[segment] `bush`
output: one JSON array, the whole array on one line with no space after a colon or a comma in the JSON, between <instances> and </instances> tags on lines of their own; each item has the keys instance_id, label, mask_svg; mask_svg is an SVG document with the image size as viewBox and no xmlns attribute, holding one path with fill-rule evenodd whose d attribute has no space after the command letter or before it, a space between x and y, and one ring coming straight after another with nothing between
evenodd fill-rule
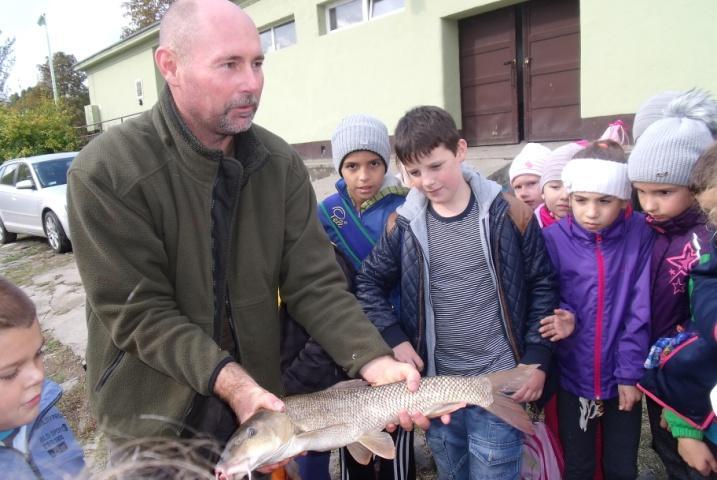
<instances>
[{"instance_id":1,"label":"bush","mask_svg":"<svg viewBox=\"0 0 717 480\"><path fill-rule=\"evenodd\" d=\"M0 159L4 160L21 157L50 153L77 150L81 145L80 138L71 124L72 115L67 105L61 101L56 107L52 99L40 99L29 106L0 106Z\"/></svg>"}]
</instances>

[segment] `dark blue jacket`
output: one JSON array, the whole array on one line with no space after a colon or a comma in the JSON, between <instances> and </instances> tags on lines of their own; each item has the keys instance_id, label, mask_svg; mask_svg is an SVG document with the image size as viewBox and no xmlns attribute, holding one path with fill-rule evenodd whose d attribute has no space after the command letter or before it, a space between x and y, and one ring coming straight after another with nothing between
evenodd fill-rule
<instances>
[{"instance_id":1,"label":"dark blue jacket","mask_svg":"<svg viewBox=\"0 0 717 480\"><path fill-rule=\"evenodd\" d=\"M474 194L480 210L484 253L491 269L490 273L496 284L501 308L502 330L512 348L516 361L528 364L540 364L542 369L547 369L554 345L541 337L538 331L540 319L552 314L559 304L559 299L554 272L546 252L540 228L531 210L512 196L502 194L498 184L482 177L475 171L464 166L463 173ZM356 295L369 319L375 324L391 347L408 340L427 364L427 375L435 375L435 333L430 299L426 219L427 199L418 191L412 188L403 206L398 209L395 224L387 227L371 254L366 258L356 280ZM398 283L401 289L400 313L398 317L388 299L388 293Z\"/></svg>"},{"instance_id":2,"label":"dark blue jacket","mask_svg":"<svg viewBox=\"0 0 717 480\"><path fill-rule=\"evenodd\" d=\"M662 360L659 367L647 370L639 385L640 389L662 406L673 411L694 427L703 430L709 427L716 418L709 399L710 392L717 383L717 250L713 239L710 243L710 252L701 256L699 264L692 269L690 284L692 319L688 329L695 332L694 337L679 345Z\"/></svg>"}]
</instances>

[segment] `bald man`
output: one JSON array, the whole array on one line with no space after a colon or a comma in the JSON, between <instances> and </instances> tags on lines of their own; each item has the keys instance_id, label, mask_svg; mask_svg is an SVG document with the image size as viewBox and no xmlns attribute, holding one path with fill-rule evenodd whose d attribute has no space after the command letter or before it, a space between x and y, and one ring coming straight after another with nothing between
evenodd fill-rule
<instances>
[{"instance_id":1,"label":"bald man","mask_svg":"<svg viewBox=\"0 0 717 480\"><path fill-rule=\"evenodd\" d=\"M346 287L316 213L316 201L306 168L297 154L279 137L252 123L263 88L263 54L256 26L240 8L227 0L179 1L173 4L162 21L155 62L167 84L157 104L149 111L102 134L81 151L69 171L68 204L75 256L87 295L87 374L92 408L104 430L116 439L162 435L189 436L205 432L221 442L259 408L282 410L279 358L278 290L291 313L351 376L360 375L373 384L404 380L415 390L420 376L412 366L394 361L390 351ZM426 425L421 415L413 418ZM411 422L404 414L401 423Z\"/></svg>"}]
</instances>

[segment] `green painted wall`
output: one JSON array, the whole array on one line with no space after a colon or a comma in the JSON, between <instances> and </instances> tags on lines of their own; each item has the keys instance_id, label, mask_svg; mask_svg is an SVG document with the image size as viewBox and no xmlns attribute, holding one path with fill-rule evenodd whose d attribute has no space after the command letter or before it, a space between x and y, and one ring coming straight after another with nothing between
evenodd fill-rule
<instances>
[{"instance_id":1,"label":"green painted wall","mask_svg":"<svg viewBox=\"0 0 717 480\"><path fill-rule=\"evenodd\" d=\"M660 91L686 89L695 86L703 87L717 94L717 61L715 57L716 40L714 31L717 14L717 0L581 0L581 91L582 117L589 117L634 112L645 99Z\"/></svg>"},{"instance_id":2,"label":"green painted wall","mask_svg":"<svg viewBox=\"0 0 717 480\"><path fill-rule=\"evenodd\" d=\"M315 0L288 2L280 0L263 0L247 7L247 11L260 29L292 16L296 23L297 44L281 50L267 53L265 65L265 88L256 121L278 133L291 143L298 143L328 139L339 120L347 114L359 112L371 113L382 119L392 132L399 118L411 107L421 104L434 104L446 107L460 124L460 91L458 61L458 36L457 19L441 19L484 4L503 5L509 2L466 0L435 1L431 0L407 0L404 10L326 34L322 34L325 8Z\"/></svg>"},{"instance_id":3,"label":"green painted wall","mask_svg":"<svg viewBox=\"0 0 717 480\"><path fill-rule=\"evenodd\" d=\"M103 63L88 69L88 86L90 93L91 102L99 106L101 121L105 121L140 112L151 108L157 100L158 85L157 78L158 74L154 64L152 43L140 45ZM138 105L135 92L135 83L136 79L142 79L144 90L143 106ZM104 129L119 121L103 124Z\"/></svg>"}]
</instances>

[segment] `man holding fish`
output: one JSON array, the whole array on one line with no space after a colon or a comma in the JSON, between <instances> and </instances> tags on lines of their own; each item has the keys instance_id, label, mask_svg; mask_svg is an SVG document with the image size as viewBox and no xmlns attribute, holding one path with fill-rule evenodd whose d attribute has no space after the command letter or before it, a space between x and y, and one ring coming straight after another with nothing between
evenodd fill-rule
<instances>
[{"instance_id":1,"label":"man holding fish","mask_svg":"<svg viewBox=\"0 0 717 480\"><path fill-rule=\"evenodd\" d=\"M417 391L421 376L413 366L396 361L374 326L367 320L354 297L345 290L344 280L316 214L316 201L306 169L300 157L279 137L252 123L263 87L262 50L256 26L238 6L226 0L177 0L162 20L155 62L167 84L153 109L104 133L81 151L69 171L68 204L75 256L87 295L88 345L86 359L91 405L101 427L116 441L153 436L193 436L204 433L224 443L240 424L259 410L281 411L285 408L280 398L278 290L291 313L351 376L361 376L373 385L405 381L410 391ZM399 420L408 429L414 422L427 427L424 415L402 413Z\"/></svg>"}]
</instances>

